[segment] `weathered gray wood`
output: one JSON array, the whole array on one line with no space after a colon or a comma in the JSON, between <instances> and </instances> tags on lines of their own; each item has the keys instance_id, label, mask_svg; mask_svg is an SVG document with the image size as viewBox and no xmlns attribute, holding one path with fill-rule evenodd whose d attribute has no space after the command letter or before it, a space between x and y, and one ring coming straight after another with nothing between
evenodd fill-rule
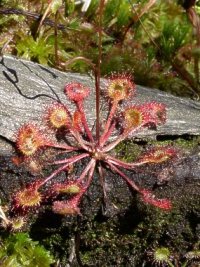
<instances>
[{"instance_id":1,"label":"weathered gray wood","mask_svg":"<svg viewBox=\"0 0 200 267\"><path fill-rule=\"evenodd\" d=\"M10 56L3 56L0 60L0 136L13 141L15 140L14 134L21 125L29 121L39 121L46 106L51 102L60 100L68 105L69 109L73 109L73 105L67 100L63 92L64 85L69 82L74 81L80 82L91 87L92 91L90 97L86 102L85 106L88 117L89 123L92 126L95 120L95 104L94 79L88 76L72 73L66 73L28 61L14 58ZM140 137L154 137L158 135L181 135L185 134L200 135L200 103L187 99L179 98L158 90L137 86L137 93L131 102L136 103L155 101L165 103L167 107L167 124L158 127L156 131L146 129L141 133L136 136ZM106 107L105 100L102 101L103 113L105 113ZM102 79L101 84L103 90L105 86L105 80Z\"/></svg>"}]
</instances>

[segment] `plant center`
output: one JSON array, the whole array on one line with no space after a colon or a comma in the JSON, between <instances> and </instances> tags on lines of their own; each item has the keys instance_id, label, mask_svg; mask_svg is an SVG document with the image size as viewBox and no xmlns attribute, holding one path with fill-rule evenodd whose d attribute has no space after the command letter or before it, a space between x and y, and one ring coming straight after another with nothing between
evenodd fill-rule
<instances>
[{"instance_id":1,"label":"plant center","mask_svg":"<svg viewBox=\"0 0 200 267\"><path fill-rule=\"evenodd\" d=\"M97 147L95 148L94 149L91 153L91 157L95 159L96 160L104 160L106 155L106 154L102 152L100 148Z\"/></svg>"}]
</instances>

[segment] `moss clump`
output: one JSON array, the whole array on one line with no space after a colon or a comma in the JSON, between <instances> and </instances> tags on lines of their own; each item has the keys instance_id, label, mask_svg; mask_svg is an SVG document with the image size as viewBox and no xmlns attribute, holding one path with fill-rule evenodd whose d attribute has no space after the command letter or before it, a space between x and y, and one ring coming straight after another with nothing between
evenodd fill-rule
<instances>
[{"instance_id":1,"label":"moss clump","mask_svg":"<svg viewBox=\"0 0 200 267\"><path fill-rule=\"evenodd\" d=\"M39 243L29 238L28 234L24 233L16 233L18 234L10 235L7 239L3 240L2 239L2 244L0 248L0 258L1 266L4 267L12 266L13 267L25 266L32 267L50 267L50 265L54 262L52 257L48 251L43 247L39 245Z\"/></svg>"},{"instance_id":2,"label":"moss clump","mask_svg":"<svg viewBox=\"0 0 200 267\"><path fill-rule=\"evenodd\" d=\"M148 252L157 247L166 247L175 254L181 264L185 262L185 253L191 250L192 245L198 240L197 226L198 227L200 201L198 195L198 190L181 187L178 191L176 187L170 189L172 192L169 197L173 199L173 209L169 212L164 212L154 207L146 205L138 199L122 213L120 213L110 218L99 215L92 221L82 221L79 228L80 240L79 255L84 266L92 266L94 261L96 266L133 266L137 267L142 266L149 261Z\"/></svg>"},{"instance_id":3,"label":"moss clump","mask_svg":"<svg viewBox=\"0 0 200 267\"><path fill-rule=\"evenodd\" d=\"M131 140L126 141L122 142L115 148L115 152L120 159L125 161L128 162L132 162L136 160L138 158L142 151L143 150L141 145Z\"/></svg>"},{"instance_id":4,"label":"moss clump","mask_svg":"<svg viewBox=\"0 0 200 267\"><path fill-rule=\"evenodd\" d=\"M153 145L155 144L166 145L173 145L177 147L186 151L190 151L196 148L200 143L200 136L185 135L181 136L169 136L169 138L168 138L165 136L164 138L160 137L159 136L157 141L154 141L148 142Z\"/></svg>"},{"instance_id":5,"label":"moss clump","mask_svg":"<svg viewBox=\"0 0 200 267\"><path fill-rule=\"evenodd\" d=\"M174 136L175 137L171 136L169 138L160 136L156 140L136 141L130 140L122 142L115 148L115 152L120 159L125 161L128 162L132 162L138 159L138 158L144 150L146 148L150 146L165 146L169 145L170 146L174 146L181 149L182 152L192 151L193 150L199 146L200 142L200 136L190 136L185 135L180 137Z\"/></svg>"}]
</instances>

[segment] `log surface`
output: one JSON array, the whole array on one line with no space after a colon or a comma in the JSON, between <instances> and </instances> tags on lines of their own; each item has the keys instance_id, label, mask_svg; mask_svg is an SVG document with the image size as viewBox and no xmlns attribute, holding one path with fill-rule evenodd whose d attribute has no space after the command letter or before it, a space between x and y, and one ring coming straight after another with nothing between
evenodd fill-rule
<instances>
[{"instance_id":1,"label":"log surface","mask_svg":"<svg viewBox=\"0 0 200 267\"><path fill-rule=\"evenodd\" d=\"M89 76L72 73L65 73L49 67L43 66L42 65L8 56L4 56L0 58L0 134L1 140L9 140L14 141L17 129L26 122L35 121L40 121L45 108L50 103L56 101L60 101L67 104L68 108L73 110L73 104L68 101L63 92L64 84L74 81L83 83L91 88L91 93L85 104L86 113L90 126L93 126L95 121L95 103L94 78ZM159 135L200 135L200 103L192 100L176 97L170 94L158 90L140 86L138 84L136 91L136 96L128 103L141 103L153 101L165 103L167 107L167 120L166 124L158 127L157 130L145 130L137 134L137 137L144 138L154 138ZM105 116L107 105L105 100L102 96L101 104L103 116ZM104 91L106 80L102 79L101 82L102 91ZM2 150L10 148L0 147Z\"/></svg>"}]
</instances>

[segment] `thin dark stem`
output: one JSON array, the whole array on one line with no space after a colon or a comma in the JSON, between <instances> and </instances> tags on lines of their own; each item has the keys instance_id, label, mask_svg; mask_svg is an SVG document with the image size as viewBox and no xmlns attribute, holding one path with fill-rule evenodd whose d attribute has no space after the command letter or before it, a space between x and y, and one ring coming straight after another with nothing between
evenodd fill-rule
<instances>
[{"instance_id":1,"label":"thin dark stem","mask_svg":"<svg viewBox=\"0 0 200 267\"><path fill-rule=\"evenodd\" d=\"M38 35L40 31L44 21L48 15L51 9L53 2L52 0L51 1L48 5L41 19L40 20L37 31Z\"/></svg>"},{"instance_id":2,"label":"thin dark stem","mask_svg":"<svg viewBox=\"0 0 200 267\"><path fill-rule=\"evenodd\" d=\"M100 74L96 73L99 71L95 70L95 80L96 96L96 139L99 144L100 132L100 117L99 113L100 107L99 101L100 97L100 93L98 93L100 90L100 86L98 76Z\"/></svg>"},{"instance_id":3,"label":"thin dark stem","mask_svg":"<svg viewBox=\"0 0 200 267\"><path fill-rule=\"evenodd\" d=\"M0 15L10 15L14 14L19 15L26 17L30 20L31 19L35 21L40 21L40 20L42 17L42 15L38 13L27 11L22 9L14 8L0 8ZM47 25L51 27L54 27L55 23L56 22L48 18L45 18L43 21L43 25ZM58 30L62 30L63 31L67 30L72 31L72 28L65 26L67 25L61 24L59 23L57 26ZM29 6L27 9L28 10L30 10ZM75 31L79 31L78 29Z\"/></svg>"},{"instance_id":4,"label":"thin dark stem","mask_svg":"<svg viewBox=\"0 0 200 267\"><path fill-rule=\"evenodd\" d=\"M59 64L58 49L58 25L57 27L58 23L58 17L59 13L57 10L55 16L54 32L54 45L55 59L55 63L57 67Z\"/></svg>"},{"instance_id":5,"label":"thin dark stem","mask_svg":"<svg viewBox=\"0 0 200 267\"><path fill-rule=\"evenodd\" d=\"M95 74L96 92L96 138L98 143L99 143L100 131L100 85L101 69L102 51L102 23L104 4L105 0L100 0L99 11L99 20L98 31L99 35L98 42L98 59L97 66Z\"/></svg>"},{"instance_id":6,"label":"thin dark stem","mask_svg":"<svg viewBox=\"0 0 200 267\"><path fill-rule=\"evenodd\" d=\"M78 57L75 57L66 61L64 64L65 66L66 67L71 64L79 60L84 62L88 65L91 66L95 74L95 64L93 64L91 60L85 57L81 56L76 56Z\"/></svg>"}]
</instances>

